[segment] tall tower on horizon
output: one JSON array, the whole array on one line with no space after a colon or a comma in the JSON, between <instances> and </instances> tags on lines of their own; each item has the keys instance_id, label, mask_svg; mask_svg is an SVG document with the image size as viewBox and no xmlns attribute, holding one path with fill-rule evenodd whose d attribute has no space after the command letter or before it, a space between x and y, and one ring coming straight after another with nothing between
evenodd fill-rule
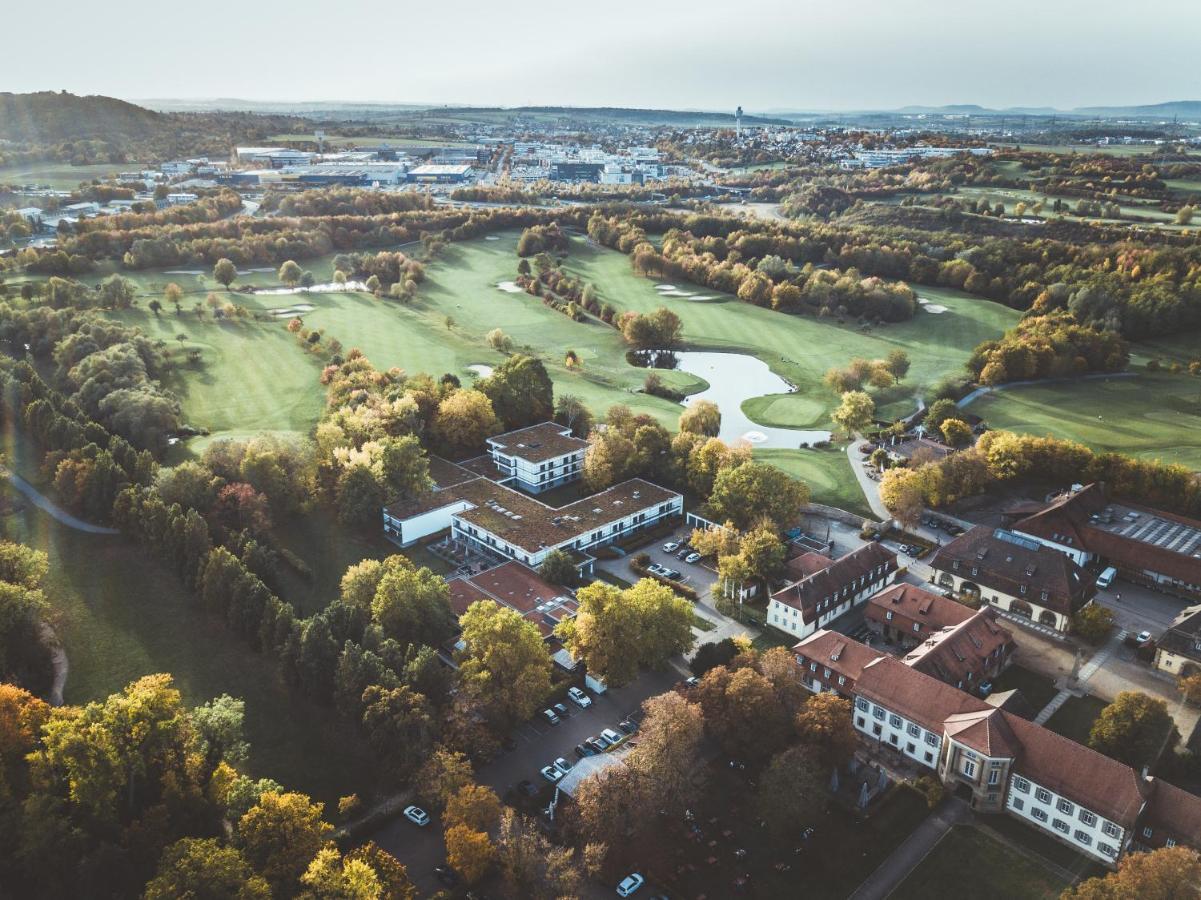
<instances>
[{"instance_id":1,"label":"tall tower on horizon","mask_svg":"<svg viewBox=\"0 0 1201 900\"><path fill-rule=\"evenodd\" d=\"M736 137L740 137L741 131L741 122L743 114L743 108L739 105L736 110L735 114L736 122Z\"/></svg>"}]
</instances>

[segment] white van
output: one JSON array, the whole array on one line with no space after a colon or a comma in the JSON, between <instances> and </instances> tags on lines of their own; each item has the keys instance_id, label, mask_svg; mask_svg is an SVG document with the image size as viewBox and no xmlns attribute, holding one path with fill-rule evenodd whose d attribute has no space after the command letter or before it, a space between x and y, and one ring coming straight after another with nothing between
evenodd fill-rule
<instances>
[{"instance_id":1,"label":"white van","mask_svg":"<svg viewBox=\"0 0 1201 900\"><path fill-rule=\"evenodd\" d=\"M1116 568L1112 567L1106 567L1098 577L1095 584L1100 588L1107 588L1111 585L1117 574Z\"/></svg>"}]
</instances>

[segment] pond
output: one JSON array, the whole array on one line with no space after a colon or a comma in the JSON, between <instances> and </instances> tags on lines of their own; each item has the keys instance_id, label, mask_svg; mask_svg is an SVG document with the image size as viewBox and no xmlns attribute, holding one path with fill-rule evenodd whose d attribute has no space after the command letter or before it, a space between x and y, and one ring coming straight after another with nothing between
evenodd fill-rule
<instances>
[{"instance_id":1,"label":"pond","mask_svg":"<svg viewBox=\"0 0 1201 900\"><path fill-rule=\"evenodd\" d=\"M830 432L764 426L753 422L743 412L741 406L744 400L764 395L795 392L795 387L770 370L766 363L751 355L725 352L686 351L676 353L677 363L676 368L704 379L710 385L705 391L686 397L684 406L702 399L717 403L722 415L719 437L728 443L745 440L757 447L794 449L831 438Z\"/></svg>"}]
</instances>

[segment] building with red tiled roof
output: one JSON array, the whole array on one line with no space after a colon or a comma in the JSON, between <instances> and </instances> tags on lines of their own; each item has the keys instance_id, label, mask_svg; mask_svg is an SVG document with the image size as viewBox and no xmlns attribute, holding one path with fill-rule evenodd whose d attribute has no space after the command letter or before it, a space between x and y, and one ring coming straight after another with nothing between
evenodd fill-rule
<instances>
[{"instance_id":1,"label":"building with red tiled roof","mask_svg":"<svg viewBox=\"0 0 1201 900\"><path fill-rule=\"evenodd\" d=\"M1034 621L1063 633L1070 631L1073 615L1093 600L1096 593L1094 579L1069 557L1032 539L1001 529L977 526L940 548L931 560L932 582L963 594L977 596L982 604L989 604L1013 617Z\"/></svg>"},{"instance_id":2,"label":"building with red tiled roof","mask_svg":"<svg viewBox=\"0 0 1201 900\"><path fill-rule=\"evenodd\" d=\"M481 600L490 600L515 611L538 628L544 639L550 639L557 624L576 615L579 605L570 591L545 581L540 575L522 564L511 561L467 578L456 578L449 581L451 607L457 616L462 616L471 603Z\"/></svg>"},{"instance_id":3,"label":"building with red tiled roof","mask_svg":"<svg viewBox=\"0 0 1201 900\"><path fill-rule=\"evenodd\" d=\"M971 618L976 611L959 602L905 582L899 582L869 598L864 610L865 621L871 630L888 641L897 643L906 648L920 644L930 635L944 628L959 625Z\"/></svg>"},{"instance_id":4,"label":"building with red tiled roof","mask_svg":"<svg viewBox=\"0 0 1201 900\"><path fill-rule=\"evenodd\" d=\"M1155 660L1155 666L1165 672L1178 677L1194 669L1201 671L1201 604L1182 610L1157 642Z\"/></svg>"},{"instance_id":5,"label":"building with red tiled roof","mask_svg":"<svg viewBox=\"0 0 1201 900\"><path fill-rule=\"evenodd\" d=\"M802 679L811 690L840 690L826 679L819 683L813 677L826 668L853 680L853 724L865 742L877 749L897 754L935 771L946 787L970 800L975 809L1007 813L1071 846L1075 851L1113 867L1127 850L1184 843L1201 847L1201 798L1154 778L1142 776L1130 767L1008 711L989 704L892 657L872 650L842 635L822 631L794 647Z\"/></svg>"},{"instance_id":6,"label":"building with red tiled roof","mask_svg":"<svg viewBox=\"0 0 1201 900\"><path fill-rule=\"evenodd\" d=\"M1067 490L1037 511L1020 517L1021 510L1010 515L1017 520L1011 530L1070 556L1080 565L1094 564L1114 567L1127 579L1169 590L1190 598L1201 598L1201 522L1143 506L1112 500L1103 483L1097 482Z\"/></svg>"},{"instance_id":7,"label":"building with red tiled roof","mask_svg":"<svg viewBox=\"0 0 1201 900\"><path fill-rule=\"evenodd\" d=\"M821 568L772 594L768 605L766 622L773 627L797 637L806 637L895 581L897 570L896 554L877 543L868 543Z\"/></svg>"},{"instance_id":8,"label":"building with red tiled roof","mask_svg":"<svg viewBox=\"0 0 1201 900\"><path fill-rule=\"evenodd\" d=\"M907 665L966 691L977 690L984 683L997 677L1010 661L1016 648L1012 633L999 624L995 612L987 608L976 611L971 617L957 625L946 626L928 637L905 656L904 660Z\"/></svg>"},{"instance_id":9,"label":"building with red tiled roof","mask_svg":"<svg viewBox=\"0 0 1201 900\"><path fill-rule=\"evenodd\" d=\"M806 687L815 693L831 691L847 698L852 696L856 682L865 666L879 658L880 653L842 634L825 630L818 630L815 634L794 648L795 659L801 667L801 678Z\"/></svg>"}]
</instances>

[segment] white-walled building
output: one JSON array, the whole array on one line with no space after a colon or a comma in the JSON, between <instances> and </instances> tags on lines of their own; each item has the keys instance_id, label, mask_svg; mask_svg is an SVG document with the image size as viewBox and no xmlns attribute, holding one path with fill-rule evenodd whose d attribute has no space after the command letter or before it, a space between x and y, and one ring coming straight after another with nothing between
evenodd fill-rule
<instances>
[{"instance_id":1,"label":"white-walled building","mask_svg":"<svg viewBox=\"0 0 1201 900\"><path fill-rule=\"evenodd\" d=\"M499 435L487 440L490 456L502 478L512 478L512 485L532 493L539 493L580 479L588 441L572 436L571 429L551 422L545 422Z\"/></svg>"},{"instance_id":2,"label":"white-walled building","mask_svg":"<svg viewBox=\"0 0 1201 900\"><path fill-rule=\"evenodd\" d=\"M768 606L766 620L772 627L800 638L808 636L869 598L896 580L897 568L897 555L878 543L869 543L835 560L825 560L817 554L806 554L806 559L812 558L824 562L820 569L772 594Z\"/></svg>"}]
</instances>

